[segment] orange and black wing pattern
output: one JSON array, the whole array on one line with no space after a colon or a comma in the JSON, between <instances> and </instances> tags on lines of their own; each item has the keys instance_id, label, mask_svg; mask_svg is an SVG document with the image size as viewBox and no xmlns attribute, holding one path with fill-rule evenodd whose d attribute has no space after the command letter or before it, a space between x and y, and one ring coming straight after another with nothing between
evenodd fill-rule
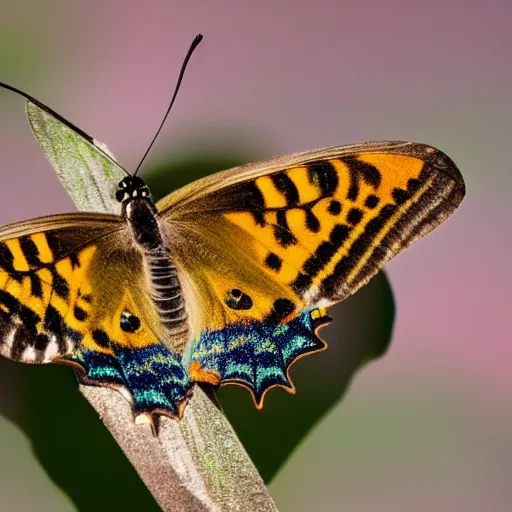
<instances>
[{"instance_id":1,"label":"orange and black wing pattern","mask_svg":"<svg viewBox=\"0 0 512 512\"><path fill-rule=\"evenodd\" d=\"M196 380L215 381L241 383L251 389L260 400L266 390L277 382L292 390L287 374L288 367L301 355L321 349L324 345L316 340L305 347L296 346L296 339L304 340L301 324L297 335L277 339L265 328L271 324L278 330L315 315L325 317L318 309L345 299L367 282L391 258L440 224L455 210L465 194L464 182L456 166L445 154L431 147L414 143L388 142L339 147L282 157L220 173L179 190L157 205L175 233L188 243L177 243L172 250L189 286L188 303L196 320L195 337L189 349ZM314 334L315 326L308 324L309 338L318 340ZM267 376L257 377L261 365ZM265 325L264 334L255 334Z\"/></svg>"},{"instance_id":2,"label":"orange and black wing pattern","mask_svg":"<svg viewBox=\"0 0 512 512\"><path fill-rule=\"evenodd\" d=\"M65 363L75 368L84 383L114 387L121 390L131 403L134 415L159 413L180 418L192 390L192 384L178 354L167 341L166 332L153 305L146 286L142 254L131 245L121 216L79 213L36 219L3 227L0 231L0 353L9 359L29 363Z\"/></svg>"}]
</instances>

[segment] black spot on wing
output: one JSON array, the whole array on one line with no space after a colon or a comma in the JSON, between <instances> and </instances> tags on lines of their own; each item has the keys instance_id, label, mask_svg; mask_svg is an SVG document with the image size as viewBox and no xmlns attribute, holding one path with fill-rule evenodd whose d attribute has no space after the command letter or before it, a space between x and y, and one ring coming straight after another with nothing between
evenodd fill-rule
<instances>
[{"instance_id":1,"label":"black spot on wing","mask_svg":"<svg viewBox=\"0 0 512 512\"><path fill-rule=\"evenodd\" d=\"M296 244L297 240L290 230L287 219L285 210L277 210L277 222L274 226L274 235L276 240L281 246L286 247Z\"/></svg>"},{"instance_id":2,"label":"black spot on wing","mask_svg":"<svg viewBox=\"0 0 512 512\"><path fill-rule=\"evenodd\" d=\"M39 258L39 249L30 236L24 236L19 238L19 242L21 250L30 268L37 268L41 266L41 262Z\"/></svg>"},{"instance_id":3,"label":"black spot on wing","mask_svg":"<svg viewBox=\"0 0 512 512\"><path fill-rule=\"evenodd\" d=\"M76 305L75 306L73 310L74 317L79 321L85 321L88 317L88 315L86 311L80 307Z\"/></svg>"},{"instance_id":4,"label":"black spot on wing","mask_svg":"<svg viewBox=\"0 0 512 512\"><path fill-rule=\"evenodd\" d=\"M346 241L352 229L351 227L344 224L336 224L331 231L330 236L330 241L337 249L341 247L344 242Z\"/></svg>"},{"instance_id":5,"label":"black spot on wing","mask_svg":"<svg viewBox=\"0 0 512 512\"><path fill-rule=\"evenodd\" d=\"M134 333L140 328L141 324L140 318L126 311L124 311L120 318L120 326L123 331L129 333Z\"/></svg>"},{"instance_id":6,"label":"black spot on wing","mask_svg":"<svg viewBox=\"0 0 512 512\"><path fill-rule=\"evenodd\" d=\"M274 185L285 197L286 202L288 206L293 206L299 203L299 193L295 184L289 176L284 172L280 172L270 176L272 181Z\"/></svg>"},{"instance_id":7,"label":"black spot on wing","mask_svg":"<svg viewBox=\"0 0 512 512\"><path fill-rule=\"evenodd\" d=\"M320 230L320 222L313 212L312 212L310 208L306 208L305 210L306 216L306 226L309 231L316 233Z\"/></svg>"},{"instance_id":8,"label":"black spot on wing","mask_svg":"<svg viewBox=\"0 0 512 512\"><path fill-rule=\"evenodd\" d=\"M351 225L355 225L359 224L363 217L363 211L357 208L353 208L348 212L347 216L347 220Z\"/></svg>"},{"instance_id":9,"label":"black spot on wing","mask_svg":"<svg viewBox=\"0 0 512 512\"><path fill-rule=\"evenodd\" d=\"M18 300L14 298L11 294L5 291L0 290L0 304L4 307L0 311L10 316L18 311L20 304Z\"/></svg>"},{"instance_id":10,"label":"black spot on wing","mask_svg":"<svg viewBox=\"0 0 512 512\"><path fill-rule=\"evenodd\" d=\"M282 318L284 318L290 314L295 310L295 305L291 300L287 299L277 299L273 305L273 310Z\"/></svg>"},{"instance_id":11,"label":"black spot on wing","mask_svg":"<svg viewBox=\"0 0 512 512\"><path fill-rule=\"evenodd\" d=\"M235 288L230 291L225 301L227 306L234 310L248 310L252 308L253 304L252 298L248 295L244 293L239 289Z\"/></svg>"},{"instance_id":12,"label":"black spot on wing","mask_svg":"<svg viewBox=\"0 0 512 512\"><path fill-rule=\"evenodd\" d=\"M378 188L381 182L381 173L376 167L360 160L353 156L347 156L340 159L348 167L350 179L350 184L347 196L350 200L355 201L358 197L360 189L360 181L362 180L369 185L376 189Z\"/></svg>"},{"instance_id":13,"label":"black spot on wing","mask_svg":"<svg viewBox=\"0 0 512 512\"><path fill-rule=\"evenodd\" d=\"M237 197L239 194L239 203L242 209L246 209L250 211L253 216L256 223L261 226L265 226L265 220L264 216L265 204L264 197L261 191L254 181L248 181L238 185L236 191Z\"/></svg>"},{"instance_id":14,"label":"black spot on wing","mask_svg":"<svg viewBox=\"0 0 512 512\"><path fill-rule=\"evenodd\" d=\"M69 256L71 264L73 270L76 268L80 267L80 262L77 254L75 253L71 253Z\"/></svg>"},{"instance_id":15,"label":"black spot on wing","mask_svg":"<svg viewBox=\"0 0 512 512\"><path fill-rule=\"evenodd\" d=\"M265 263L266 267L271 269L277 272L281 269L282 265L282 260L279 256L274 253L270 252L267 256L265 260Z\"/></svg>"},{"instance_id":16,"label":"black spot on wing","mask_svg":"<svg viewBox=\"0 0 512 512\"><path fill-rule=\"evenodd\" d=\"M29 276L31 284L31 294L36 297L40 297L39 298L43 296L42 289L41 279L40 278L37 274L31 273Z\"/></svg>"},{"instance_id":17,"label":"black spot on wing","mask_svg":"<svg viewBox=\"0 0 512 512\"><path fill-rule=\"evenodd\" d=\"M38 333L35 338L34 345L35 349L39 352L43 352L47 347L50 341L48 336L44 333Z\"/></svg>"},{"instance_id":18,"label":"black spot on wing","mask_svg":"<svg viewBox=\"0 0 512 512\"><path fill-rule=\"evenodd\" d=\"M296 294L300 296L309 289L312 283L312 277L302 272L300 272L291 284L292 289L294 290Z\"/></svg>"},{"instance_id":19,"label":"black spot on wing","mask_svg":"<svg viewBox=\"0 0 512 512\"><path fill-rule=\"evenodd\" d=\"M421 184L421 181L417 179L413 178L412 178L408 180L407 187L408 192L412 195L412 194L418 190Z\"/></svg>"},{"instance_id":20,"label":"black spot on wing","mask_svg":"<svg viewBox=\"0 0 512 512\"><path fill-rule=\"evenodd\" d=\"M14 257L10 250L3 241L0 245L0 267L7 271L10 275L17 274L17 270L15 272L13 263L14 261Z\"/></svg>"},{"instance_id":21,"label":"black spot on wing","mask_svg":"<svg viewBox=\"0 0 512 512\"><path fill-rule=\"evenodd\" d=\"M53 255L55 260L59 258L61 254L60 253L62 252L61 248L62 248L60 239L56 236L56 234L50 231L45 233L46 239L46 241L50 250Z\"/></svg>"},{"instance_id":22,"label":"black spot on wing","mask_svg":"<svg viewBox=\"0 0 512 512\"><path fill-rule=\"evenodd\" d=\"M446 215L446 203L430 211L434 199L438 197L440 191L435 188L427 189L404 211L399 219L390 220L396 213L400 204L412 195L412 191L418 192L424 176L420 176L420 179L409 179L406 192L401 189L397 189L392 192L394 204L387 204L383 206L377 216L369 221L364 230L353 243L348 254L341 259L336 265L333 273L322 282L321 289L321 295L341 301L350 291L350 287L359 285L374 274L381 263L389 258L391 249L394 243L398 242L398 247L406 247L421 231L438 224L440 215ZM358 269L357 275L354 275L348 289L343 289L343 284L360 260L361 256L371 250L368 261ZM377 246L373 246L376 236L388 227L387 233ZM405 227L410 228L406 238L404 238L404 231ZM411 220L415 221L411 227Z\"/></svg>"},{"instance_id":23,"label":"black spot on wing","mask_svg":"<svg viewBox=\"0 0 512 512\"><path fill-rule=\"evenodd\" d=\"M49 267L52 274L53 280L53 291L58 295L64 299L69 299L69 285L67 281L58 273L55 267Z\"/></svg>"},{"instance_id":24,"label":"black spot on wing","mask_svg":"<svg viewBox=\"0 0 512 512\"><path fill-rule=\"evenodd\" d=\"M342 207L340 202L336 200L331 200L328 207L328 212L332 215L339 215L341 212Z\"/></svg>"},{"instance_id":25,"label":"black spot on wing","mask_svg":"<svg viewBox=\"0 0 512 512\"><path fill-rule=\"evenodd\" d=\"M290 300L285 298L281 298L276 300L273 304L273 308L269 315L265 318L265 322L271 324L277 324L294 312L295 308L295 304Z\"/></svg>"},{"instance_id":26,"label":"black spot on wing","mask_svg":"<svg viewBox=\"0 0 512 512\"><path fill-rule=\"evenodd\" d=\"M366 198L365 202L365 206L370 209L374 209L379 203L380 200L379 199L376 195L371 194Z\"/></svg>"},{"instance_id":27,"label":"black spot on wing","mask_svg":"<svg viewBox=\"0 0 512 512\"><path fill-rule=\"evenodd\" d=\"M110 339L109 337L104 330L97 329L92 332L92 337L95 343L104 348L110 348Z\"/></svg>"},{"instance_id":28,"label":"black spot on wing","mask_svg":"<svg viewBox=\"0 0 512 512\"><path fill-rule=\"evenodd\" d=\"M402 204L410 198L410 193L406 190L404 190L400 188L394 188L392 192L392 196L394 201L397 205L401 205Z\"/></svg>"},{"instance_id":29,"label":"black spot on wing","mask_svg":"<svg viewBox=\"0 0 512 512\"><path fill-rule=\"evenodd\" d=\"M324 160L325 161L313 162L307 166L309 181L319 188L322 197L330 196L333 195L337 188L339 179L337 171L331 162Z\"/></svg>"},{"instance_id":30,"label":"black spot on wing","mask_svg":"<svg viewBox=\"0 0 512 512\"><path fill-rule=\"evenodd\" d=\"M69 334L66 326L60 313L51 305L49 305L46 310L45 314L44 323L44 327L46 331L55 334L59 348L59 352L63 354L66 353L65 336Z\"/></svg>"}]
</instances>

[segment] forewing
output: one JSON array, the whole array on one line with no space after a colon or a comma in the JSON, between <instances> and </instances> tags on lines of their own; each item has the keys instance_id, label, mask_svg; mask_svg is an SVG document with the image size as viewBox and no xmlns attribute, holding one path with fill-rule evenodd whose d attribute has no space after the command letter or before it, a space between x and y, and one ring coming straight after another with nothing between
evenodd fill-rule
<instances>
[{"instance_id":1,"label":"forewing","mask_svg":"<svg viewBox=\"0 0 512 512\"><path fill-rule=\"evenodd\" d=\"M114 197L116 186L127 173L118 165L113 155L106 145L94 139L33 98L32 101L27 101L27 114L30 126L45 155L55 170L62 184L78 208L82 211L120 214L121 208L120 203Z\"/></svg>"},{"instance_id":2,"label":"forewing","mask_svg":"<svg viewBox=\"0 0 512 512\"><path fill-rule=\"evenodd\" d=\"M462 200L465 190L460 172L448 157L434 148L416 143L384 142L332 148L282 157L216 174L179 190L157 204L163 218L171 224L173 254L182 271L195 324L193 340L186 355L197 379L239 382L252 389L259 404L267 389L276 384L291 388L286 371L296 357L322 348L310 319L326 321L325 311L316 309L345 299L367 282L392 257L445 220ZM247 307L243 308L232 300L231 290L241 290Z\"/></svg>"},{"instance_id":3,"label":"forewing","mask_svg":"<svg viewBox=\"0 0 512 512\"><path fill-rule=\"evenodd\" d=\"M148 294L147 279L141 253L127 242L129 235L121 218L106 215L75 214L42 218L7 226L0 231L0 353L13 360L34 363L64 362L78 369L83 380L92 384L120 387L131 401L135 413L158 412L180 417L192 387L177 354L168 348L166 333Z\"/></svg>"}]
</instances>

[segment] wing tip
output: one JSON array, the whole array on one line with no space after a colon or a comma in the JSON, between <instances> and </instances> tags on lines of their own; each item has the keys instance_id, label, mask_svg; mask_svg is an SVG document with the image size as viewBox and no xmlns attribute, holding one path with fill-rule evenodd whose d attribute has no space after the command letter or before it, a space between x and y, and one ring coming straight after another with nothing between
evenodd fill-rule
<instances>
[{"instance_id":1,"label":"wing tip","mask_svg":"<svg viewBox=\"0 0 512 512\"><path fill-rule=\"evenodd\" d=\"M430 167L449 178L456 184L452 195L452 199L457 206L464 198L466 191L466 186L462 174L453 160L442 151L434 147L424 144L411 142L406 144L409 146L407 153L421 159Z\"/></svg>"}]
</instances>

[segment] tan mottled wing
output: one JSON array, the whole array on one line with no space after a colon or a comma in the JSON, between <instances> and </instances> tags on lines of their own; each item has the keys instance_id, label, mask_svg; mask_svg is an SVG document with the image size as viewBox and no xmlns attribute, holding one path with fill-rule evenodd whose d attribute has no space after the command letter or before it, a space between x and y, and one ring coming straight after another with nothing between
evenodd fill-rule
<instances>
[{"instance_id":1,"label":"tan mottled wing","mask_svg":"<svg viewBox=\"0 0 512 512\"><path fill-rule=\"evenodd\" d=\"M126 173L119 165L106 145L94 139L49 108L23 92L22 94L29 99L26 106L29 124L46 157L56 171L61 183L76 205L81 211L98 212L113 214L121 214L121 206L115 197L115 188L113 184L119 183Z\"/></svg>"},{"instance_id":2,"label":"tan mottled wing","mask_svg":"<svg viewBox=\"0 0 512 512\"><path fill-rule=\"evenodd\" d=\"M388 260L442 222L455 210L465 194L464 182L455 164L442 152L422 144L402 142L378 142L324 149L280 157L239 167L202 179L174 192L158 203L157 207L163 219L171 225L170 233L173 256L180 268L193 318L196 338L203 329L218 329L244 318L262 320L273 312L275 301L282 298L293 302L296 313L306 306L327 305L343 300L368 281ZM233 308L232 290L240 291L251 298L252 308Z\"/></svg>"},{"instance_id":3,"label":"tan mottled wing","mask_svg":"<svg viewBox=\"0 0 512 512\"><path fill-rule=\"evenodd\" d=\"M65 362L78 368L85 382L124 388L135 413L161 411L166 414L180 416L191 387L182 367L179 356L172 350L167 334L151 301L142 255L130 241L130 235L123 220L116 216L97 214L78 213L41 218L6 226L0 230L0 353L12 360L35 363Z\"/></svg>"}]
</instances>

